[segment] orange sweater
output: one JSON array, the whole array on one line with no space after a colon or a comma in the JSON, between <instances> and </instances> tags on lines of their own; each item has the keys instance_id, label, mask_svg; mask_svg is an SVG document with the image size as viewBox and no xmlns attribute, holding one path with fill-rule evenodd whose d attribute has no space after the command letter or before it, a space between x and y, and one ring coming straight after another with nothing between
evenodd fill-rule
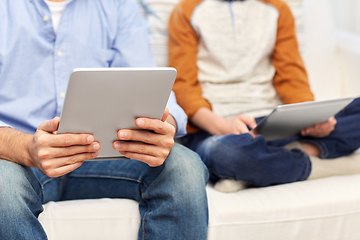
<instances>
[{"instance_id":1,"label":"orange sweater","mask_svg":"<svg viewBox=\"0 0 360 240\"><path fill-rule=\"evenodd\" d=\"M230 7L222 5L232 4L226 1L202 0L182 0L174 10L169 20L169 65L177 69L178 75L173 89L176 95L178 103L184 110L190 119L197 110L203 107L211 109L215 106L219 109L232 99L244 102L246 107L247 100L255 106L262 105L269 107L277 103L277 99L286 104L313 100L303 62L300 56L295 32L294 19L288 6L280 0L250 0L243 2L235 2L231 12L226 12ZM229 88L229 96L234 88L239 88L239 96L235 95L228 99L225 95L218 101L217 89L225 89ZM266 90L274 88L274 97L270 94L262 101L262 91L266 95ZM191 133L199 130L189 123L187 132ZM266 14L264 21L256 22L259 18L256 14ZM259 40L259 49L246 40L255 42ZM235 59L235 65L231 62L223 64L228 59ZM256 88L264 87L260 94L256 93ZM253 24L252 28L246 32L246 26ZM216 37L220 37L217 43L211 40ZM235 38L230 43L226 40L231 38ZM249 48L253 52L249 54L246 52ZM251 36L253 32L258 32L258 35ZM235 46L245 46L239 50ZM245 36L237 33L245 32ZM266 86L268 80L271 87ZM217 25L215 21L222 21ZM211 17L207 21L206 17ZM214 70L219 65L218 69Z\"/></svg>"}]
</instances>

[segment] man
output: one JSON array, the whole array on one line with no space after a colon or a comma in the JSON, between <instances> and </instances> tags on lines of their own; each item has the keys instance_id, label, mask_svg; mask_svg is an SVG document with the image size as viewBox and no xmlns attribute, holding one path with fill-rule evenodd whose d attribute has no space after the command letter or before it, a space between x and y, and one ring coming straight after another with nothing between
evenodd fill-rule
<instances>
[{"instance_id":1,"label":"man","mask_svg":"<svg viewBox=\"0 0 360 240\"><path fill-rule=\"evenodd\" d=\"M310 89L305 69L298 48L295 32L294 19L288 6L282 0L256 0L234 1L212 0L183 0L174 10L169 21L169 65L177 68L178 73L174 88L179 105L185 110L189 119L188 131L190 135L181 140L184 144L197 152L208 167L212 180L229 179L239 180L238 185L226 187L223 183L229 181L220 181L214 188L223 191L235 191L243 188L248 184L255 186L266 186L334 175L360 173L360 163L337 160L325 161L318 158L337 158L351 153L360 147L360 128L356 123L360 118L360 102L358 98L343 111L326 122L304 129L300 135L294 138L268 142L261 136L257 136L250 130L256 127L256 123L276 106L282 104L310 101L314 99Z\"/></svg>"},{"instance_id":2,"label":"man","mask_svg":"<svg viewBox=\"0 0 360 240\"><path fill-rule=\"evenodd\" d=\"M45 1L41 0L6 0L0 2L0 157L0 219L0 239L46 239L46 235L37 218L43 209L42 204L51 201L105 197L134 199L139 202L141 221L138 239L206 239L208 216L205 186L208 178L207 170L196 154L174 142L174 137L185 134L186 116L176 102L172 94L162 120L142 118L136 119L136 124L139 128L152 130L152 132L121 129L117 134L119 140L114 142L113 148L131 159L114 161L84 161L96 157L101 146L91 134L56 134L68 79L73 69L79 67L155 67L147 39L147 25L139 15L136 4L130 0L96 0L92 1L72 0Z\"/></svg>"}]
</instances>

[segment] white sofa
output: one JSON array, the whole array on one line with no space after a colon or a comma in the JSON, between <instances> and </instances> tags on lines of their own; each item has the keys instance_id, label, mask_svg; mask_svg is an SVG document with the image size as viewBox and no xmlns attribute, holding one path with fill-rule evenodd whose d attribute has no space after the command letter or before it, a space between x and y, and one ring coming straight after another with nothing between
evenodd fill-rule
<instances>
[{"instance_id":1,"label":"white sofa","mask_svg":"<svg viewBox=\"0 0 360 240\"><path fill-rule=\"evenodd\" d=\"M207 186L210 217L208 235L208 240L233 240L237 239L246 240L356 240L360 239L360 174L350 176L340 176L262 188L247 189L236 193L226 194L215 191L211 185ZM360 37L342 32L337 32L334 27L330 8L326 0L288 0L296 17L299 38L304 59L308 70L311 83L317 99L322 99L346 96L360 95ZM136 239L140 220L137 203L131 200L121 199L100 199L96 200L83 200L59 202L50 202L44 205L45 210L39 218L50 240L65 240L119 239L132 240ZM143 12L150 25L150 37L153 51L159 65L163 66L167 64L166 51L166 24L169 13L178 0L144 0L141 4ZM360 158L360 154L352 154L349 159Z\"/></svg>"}]
</instances>

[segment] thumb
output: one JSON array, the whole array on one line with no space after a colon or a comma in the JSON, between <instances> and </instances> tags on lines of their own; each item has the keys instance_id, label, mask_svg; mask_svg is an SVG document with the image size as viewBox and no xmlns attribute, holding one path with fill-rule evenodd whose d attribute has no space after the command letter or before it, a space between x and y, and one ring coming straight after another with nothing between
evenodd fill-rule
<instances>
[{"instance_id":1,"label":"thumb","mask_svg":"<svg viewBox=\"0 0 360 240\"><path fill-rule=\"evenodd\" d=\"M165 122L169 114L169 110L170 109L166 108L162 117L161 121Z\"/></svg>"},{"instance_id":2,"label":"thumb","mask_svg":"<svg viewBox=\"0 0 360 240\"><path fill-rule=\"evenodd\" d=\"M240 120L241 120L246 124L252 129L254 129L257 125L255 119L255 118L245 115L244 116L243 114L239 116Z\"/></svg>"},{"instance_id":3,"label":"thumb","mask_svg":"<svg viewBox=\"0 0 360 240\"><path fill-rule=\"evenodd\" d=\"M41 123L39 127L38 126L38 130L40 130L44 131L49 132L51 133L56 131L58 127L60 118L58 117L53 118L55 119L45 121Z\"/></svg>"}]
</instances>

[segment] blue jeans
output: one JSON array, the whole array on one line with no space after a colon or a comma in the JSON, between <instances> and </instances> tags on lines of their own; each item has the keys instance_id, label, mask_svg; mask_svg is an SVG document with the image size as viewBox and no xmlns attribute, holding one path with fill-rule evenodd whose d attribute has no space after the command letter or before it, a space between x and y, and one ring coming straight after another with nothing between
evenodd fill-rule
<instances>
[{"instance_id":1,"label":"blue jeans","mask_svg":"<svg viewBox=\"0 0 360 240\"><path fill-rule=\"evenodd\" d=\"M307 179L311 171L311 163L309 157L303 152L297 149L289 150L284 148L285 145L294 141L307 142L318 146L321 152L320 158L334 158L347 155L360 147L360 99L358 98L335 116L337 120L337 124L334 131L328 136L323 138L303 137L299 135L292 138L268 142L260 135L254 139L250 134L230 135L212 135L204 131L187 135L178 141L198 153L208 168L210 173L210 178L215 181L222 179L229 179L242 180L247 182L254 186L266 186L299 181Z\"/></svg>"},{"instance_id":2,"label":"blue jeans","mask_svg":"<svg viewBox=\"0 0 360 240\"><path fill-rule=\"evenodd\" d=\"M49 178L37 169L26 167L4 160L0 160L0 239L31 239L38 240L47 238L45 233L37 218L43 209L42 204L52 201L59 201L77 199L117 198L126 198L138 201L141 218L141 224L138 235L138 239L191 239L198 240L207 238L208 211L207 206L207 199L205 187L208 179L208 171L197 155L179 144L175 144L170 154L163 165L153 168L141 162L134 160L98 161L86 161L81 167L66 175L58 178Z\"/></svg>"}]
</instances>

